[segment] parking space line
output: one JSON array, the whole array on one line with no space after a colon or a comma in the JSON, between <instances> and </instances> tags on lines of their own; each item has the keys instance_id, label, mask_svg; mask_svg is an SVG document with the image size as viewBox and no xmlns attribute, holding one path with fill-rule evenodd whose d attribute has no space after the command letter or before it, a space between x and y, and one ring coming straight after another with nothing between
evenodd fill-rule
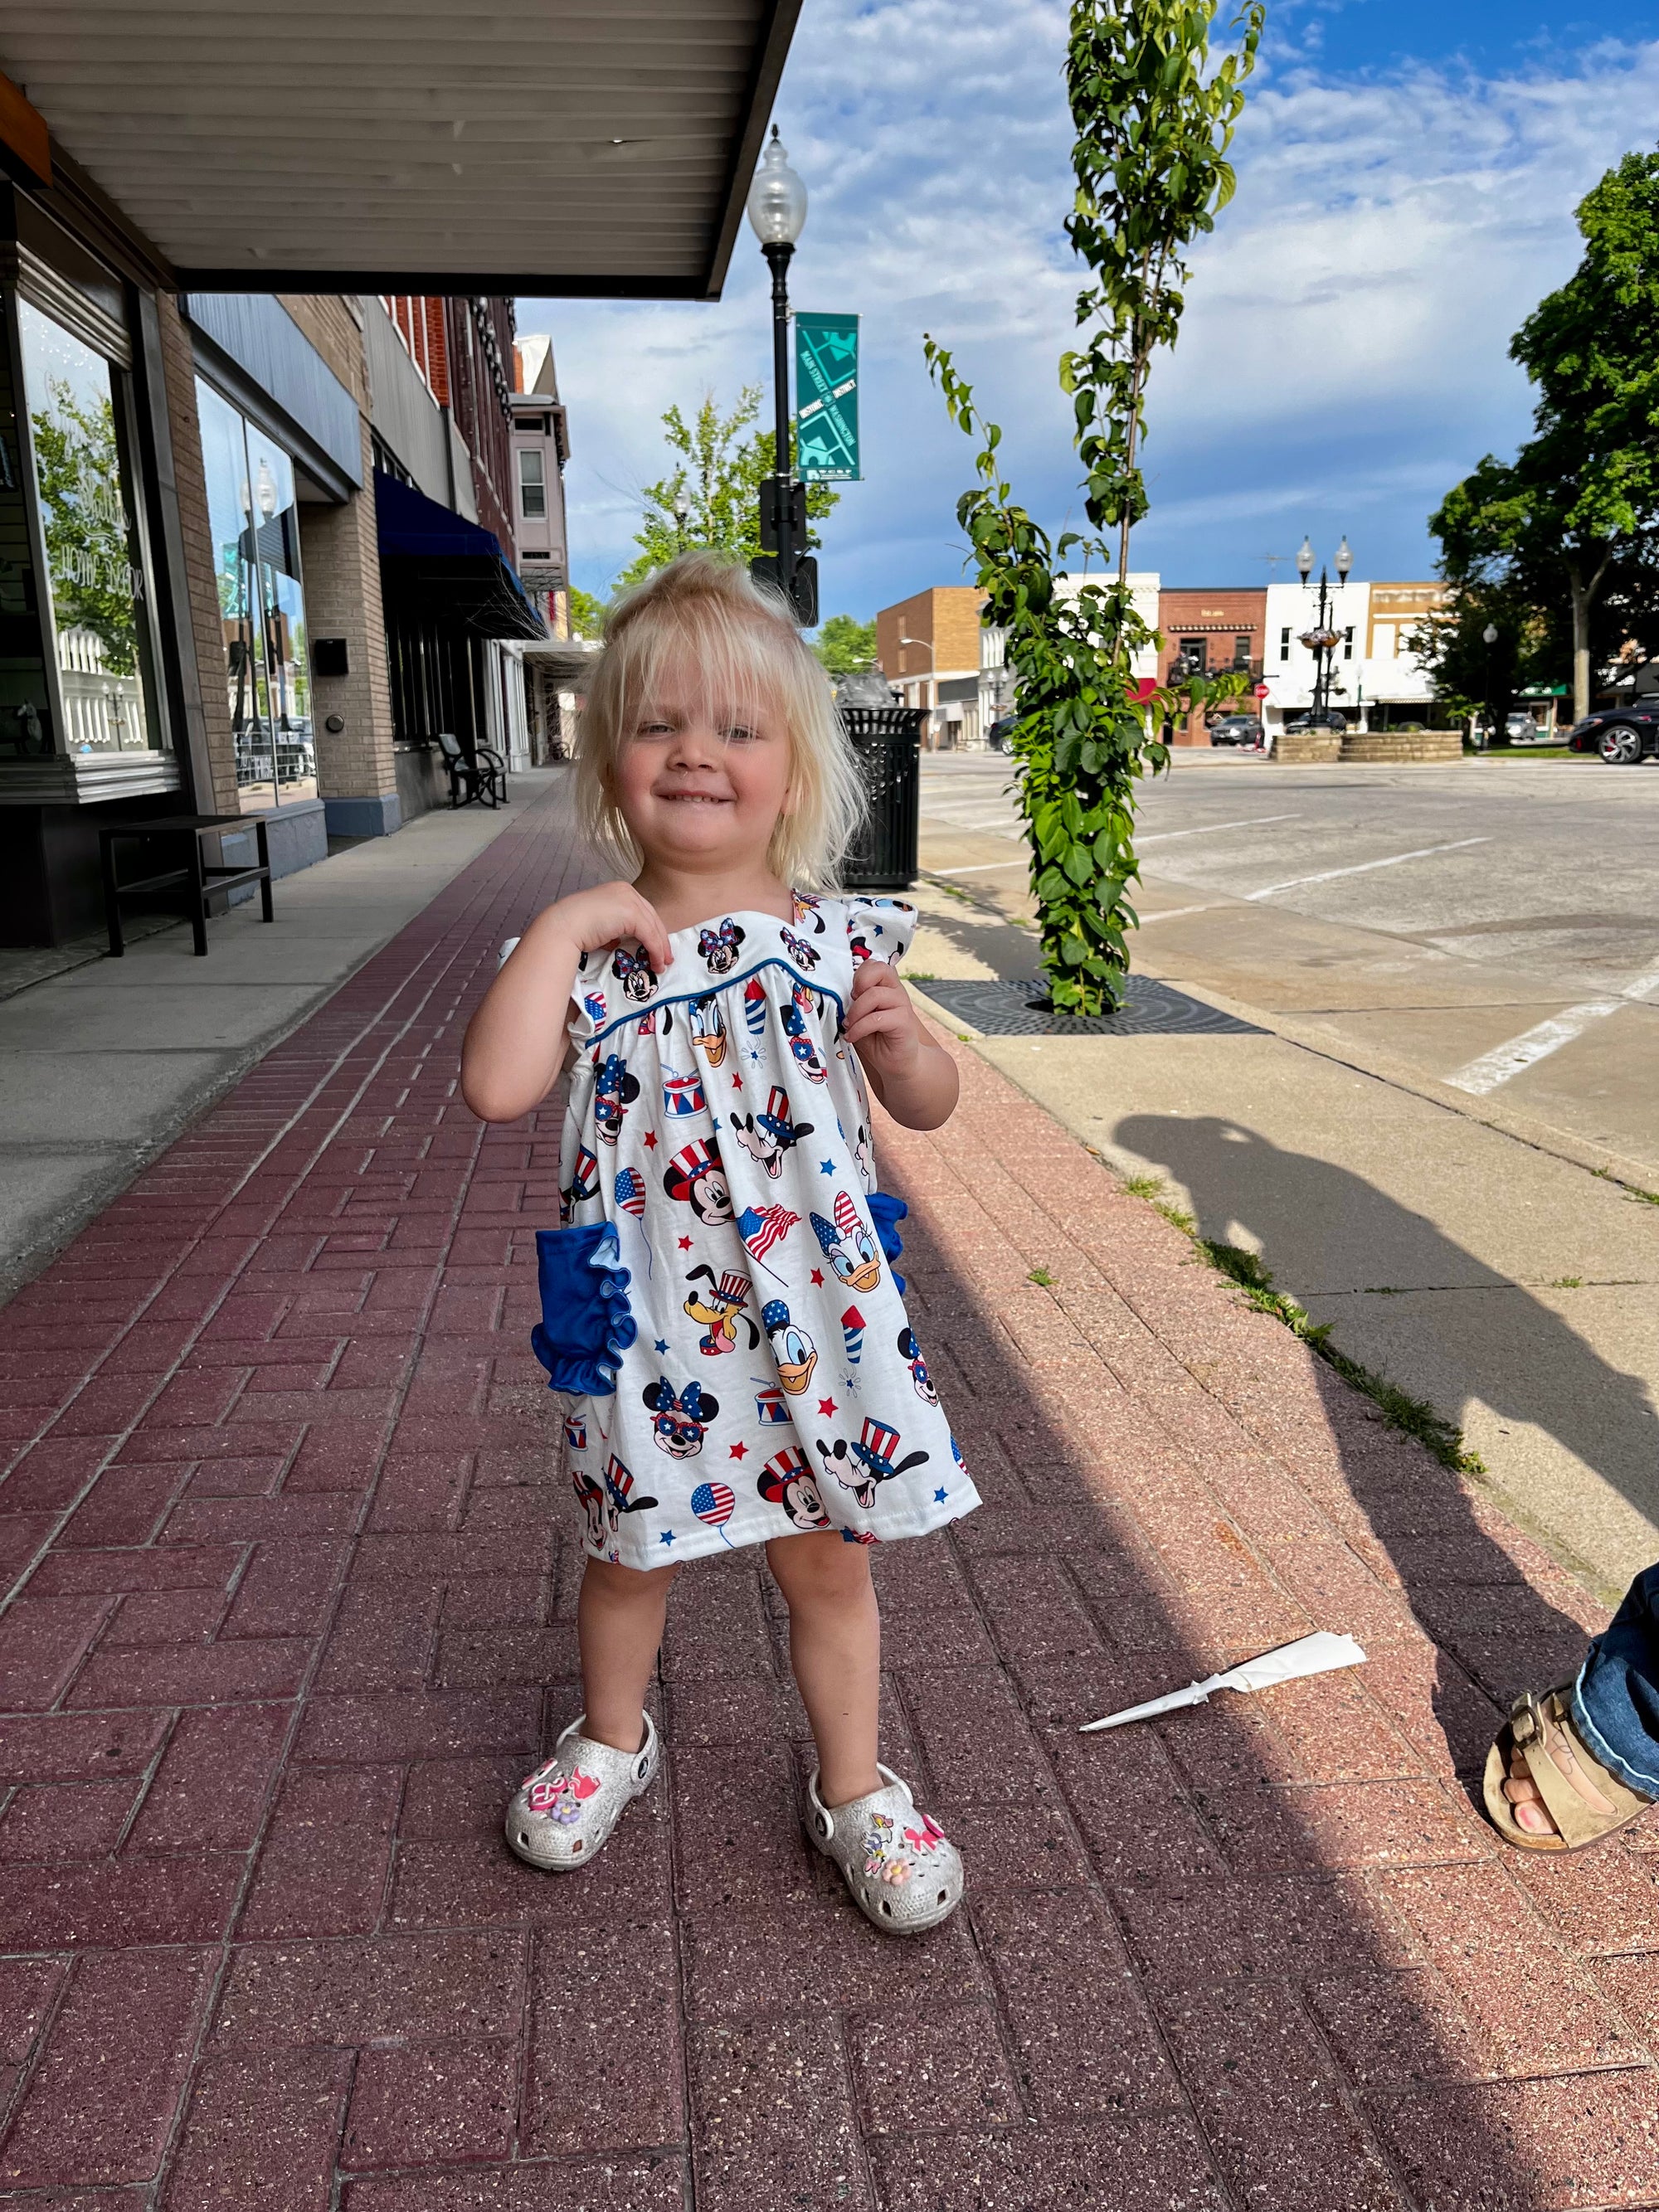
<instances>
[{"instance_id":1,"label":"parking space line","mask_svg":"<svg viewBox=\"0 0 1659 2212\"><path fill-rule=\"evenodd\" d=\"M1172 832L1157 833L1135 840L1138 847L1181 838L1214 834L1244 827L1300 819L1301 816L1296 812L1250 818Z\"/></svg>"},{"instance_id":2,"label":"parking space line","mask_svg":"<svg viewBox=\"0 0 1659 2212\"><path fill-rule=\"evenodd\" d=\"M1659 965L1635 976L1619 996L1577 1004L1480 1056L1443 1079L1449 1085L1483 1097L1580 1036L1595 1023L1616 1012L1623 1006L1648 1000L1659 990Z\"/></svg>"},{"instance_id":3,"label":"parking space line","mask_svg":"<svg viewBox=\"0 0 1659 2212\"><path fill-rule=\"evenodd\" d=\"M954 877L969 873L990 872L1009 868L1029 866L1029 854L1022 854L1017 858L994 863L973 864L962 867L928 870L925 872L941 877Z\"/></svg>"},{"instance_id":4,"label":"parking space line","mask_svg":"<svg viewBox=\"0 0 1659 2212\"><path fill-rule=\"evenodd\" d=\"M1447 852L1469 848L1492 841L1489 837L1482 836L1412 851L1368 862L1322 872L1269 885L1245 895L1249 901L1258 901L1285 890L1322 883L1398 865Z\"/></svg>"}]
</instances>

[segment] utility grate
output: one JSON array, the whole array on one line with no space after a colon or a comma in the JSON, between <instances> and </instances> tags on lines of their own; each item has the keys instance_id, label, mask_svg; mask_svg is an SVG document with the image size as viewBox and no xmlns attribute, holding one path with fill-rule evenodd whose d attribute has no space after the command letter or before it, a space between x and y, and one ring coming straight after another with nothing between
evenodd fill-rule
<instances>
[{"instance_id":1,"label":"utility grate","mask_svg":"<svg viewBox=\"0 0 1659 2212\"><path fill-rule=\"evenodd\" d=\"M971 980L915 981L917 991L988 1036L1091 1036L1263 1034L1260 1028L1209 1006L1153 979L1133 973L1127 979L1125 1002L1116 1013L1101 1017L1073 1017L1046 1011L1039 1003L1045 987L1036 981Z\"/></svg>"}]
</instances>

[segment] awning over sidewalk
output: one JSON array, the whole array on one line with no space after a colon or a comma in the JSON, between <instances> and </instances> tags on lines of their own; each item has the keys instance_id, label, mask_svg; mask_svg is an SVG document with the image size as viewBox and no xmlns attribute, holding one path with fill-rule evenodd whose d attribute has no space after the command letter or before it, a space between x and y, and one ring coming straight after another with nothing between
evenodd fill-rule
<instances>
[{"instance_id":1,"label":"awning over sidewalk","mask_svg":"<svg viewBox=\"0 0 1659 2212\"><path fill-rule=\"evenodd\" d=\"M487 10L429 1L339 0L325 9L285 0L179 8L143 0L15 0L0 25L0 65L46 118L68 193L105 199L182 290L520 294L609 297L712 298L719 294L801 0L636 0L627 8L549 6L544 0L498 0Z\"/></svg>"},{"instance_id":2,"label":"awning over sidewalk","mask_svg":"<svg viewBox=\"0 0 1659 2212\"><path fill-rule=\"evenodd\" d=\"M401 613L419 618L459 620L486 637L544 640L546 630L493 533L437 504L416 489L383 474L375 477L377 532L384 592Z\"/></svg>"}]
</instances>

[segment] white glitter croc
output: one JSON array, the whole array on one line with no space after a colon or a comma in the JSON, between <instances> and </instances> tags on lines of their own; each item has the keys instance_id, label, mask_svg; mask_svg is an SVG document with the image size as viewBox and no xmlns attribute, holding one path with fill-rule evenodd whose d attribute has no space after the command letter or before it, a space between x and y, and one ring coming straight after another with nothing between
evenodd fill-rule
<instances>
[{"instance_id":1,"label":"white glitter croc","mask_svg":"<svg viewBox=\"0 0 1659 2212\"><path fill-rule=\"evenodd\" d=\"M876 1928L894 1935L920 1934L939 1925L956 1910L963 1894L964 1878L961 1856L930 1816L917 1812L909 1786L884 1765L877 1765L885 1786L877 1791L830 1809L821 1802L817 1770L809 1783L808 1832L817 1849L838 1864L854 1901Z\"/></svg>"},{"instance_id":2,"label":"white glitter croc","mask_svg":"<svg viewBox=\"0 0 1659 2212\"><path fill-rule=\"evenodd\" d=\"M583 1713L560 1734L552 1757L524 1779L511 1802L504 1822L507 1846L525 1862L543 1871L576 1871L586 1866L604 1847L629 1802L651 1785L659 1762L659 1738L648 1714L643 1715L645 1733L641 1747L631 1754L582 1735Z\"/></svg>"}]
</instances>

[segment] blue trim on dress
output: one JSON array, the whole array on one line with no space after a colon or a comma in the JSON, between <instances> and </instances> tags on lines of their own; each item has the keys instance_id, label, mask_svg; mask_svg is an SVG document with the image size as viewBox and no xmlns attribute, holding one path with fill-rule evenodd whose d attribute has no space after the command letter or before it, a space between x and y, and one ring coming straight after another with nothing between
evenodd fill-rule
<instances>
[{"instance_id":1,"label":"blue trim on dress","mask_svg":"<svg viewBox=\"0 0 1659 2212\"><path fill-rule=\"evenodd\" d=\"M890 1268L895 1287L902 1297L905 1289L905 1279L890 1265L902 1255L902 1245L896 1224L908 1215L908 1204L894 1196L878 1190L866 1193L866 1204Z\"/></svg>"},{"instance_id":2,"label":"blue trim on dress","mask_svg":"<svg viewBox=\"0 0 1659 2212\"><path fill-rule=\"evenodd\" d=\"M550 1375L550 1389L580 1396L614 1395L617 1368L639 1333L628 1297L630 1272L621 1266L617 1224L605 1220L536 1233L538 1282L543 1318L532 1332L532 1348Z\"/></svg>"},{"instance_id":3,"label":"blue trim on dress","mask_svg":"<svg viewBox=\"0 0 1659 2212\"><path fill-rule=\"evenodd\" d=\"M769 956L734 974L709 978L707 988L649 1000L578 1042L582 1048L597 1045L620 1029L639 1023L662 1007L696 1003L736 988L769 967L780 967L804 988L833 1001L844 1021L845 1003L838 992L805 975L781 956Z\"/></svg>"}]
</instances>

